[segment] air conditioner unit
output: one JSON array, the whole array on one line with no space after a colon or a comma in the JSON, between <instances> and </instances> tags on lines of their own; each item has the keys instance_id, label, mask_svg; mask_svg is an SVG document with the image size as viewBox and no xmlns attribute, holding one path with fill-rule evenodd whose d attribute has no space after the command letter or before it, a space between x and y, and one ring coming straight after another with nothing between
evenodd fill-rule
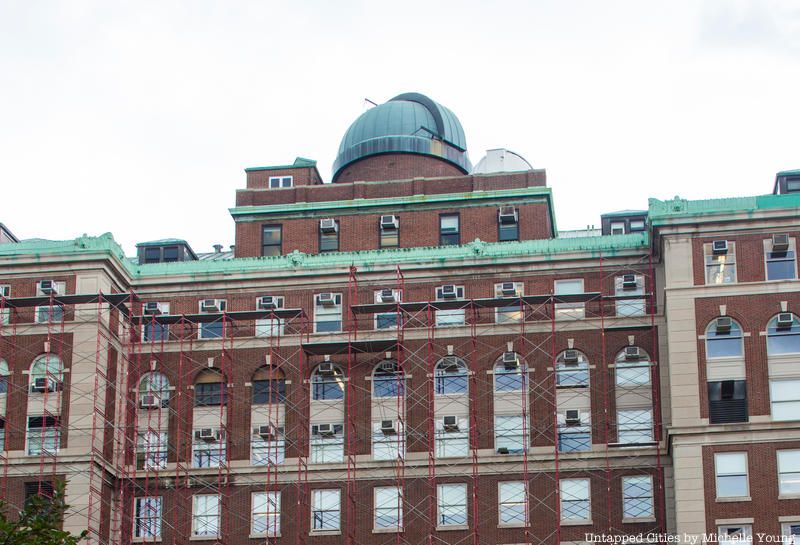
<instances>
[{"instance_id":1,"label":"air conditioner unit","mask_svg":"<svg viewBox=\"0 0 800 545\"><path fill-rule=\"evenodd\" d=\"M317 296L317 301L319 305L326 307L330 307L335 306L336 302L335 294L331 293L322 293Z\"/></svg>"},{"instance_id":2,"label":"air conditioner unit","mask_svg":"<svg viewBox=\"0 0 800 545\"><path fill-rule=\"evenodd\" d=\"M517 223L518 219L518 213L513 206L501 206L498 213L498 219L501 224L513 224Z\"/></svg>"},{"instance_id":3,"label":"air conditioner unit","mask_svg":"<svg viewBox=\"0 0 800 545\"><path fill-rule=\"evenodd\" d=\"M503 365L506 370L514 370L518 369L519 363L518 358L516 352L511 351L503 352L502 361Z\"/></svg>"},{"instance_id":4,"label":"air conditioner unit","mask_svg":"<svg viewBox=\"0 0 800 545\"><path fill-rule=\"evenodd\" d=\"M146 394L141 396L140 401L140 408L156 408L160 406L159 399L154 395L150 394Z\"/></svg>"},{"instance_id":5,"label":"air conditioner unit","mask_svg":"<svg viewBox=\"0 0 800 545\"><path fill-rule=\"evenodd\" d=\"M569 349L563 352L563 363L570 365L576 365L579 361L579 355L577 350Z\"/></svg>"},{"instance_id":6,"label":"air conditioner unit","mask_svg":"<svg viewBox=\"0 0 800 545\"><path fill-rule=\"evenodd\" d=\"M270 440L277 436L277 431L274 426L269 424L267 425L262 425L254 430L257 435L263 439Z\"/></svg>"},{"instance_id":7,"label":"air conditioner unit","mask_svg":"<svg viewBox=\"0 0 800 545\"><path fill-rule=\"evenodd\" d=\"M728 251L728 240L716 240L712 242L712 250L713 254L726 254Z\"/></svg>"},{"instance_id":8,"label":"air conditioner unit","mask_svg":"<svg viewBox=\"0 0 800 545\"><path fill-rule=\"evenodd\" d=\"M43 280L39 282L39 289L42 294L47 295L58 295L58 291L57 282L50 280Z\"/></svg>"},{"instance_id":9,"label":"air conditioner unit","mask_svg":"<svg viewBox=\"0 0 800 545\"><path fill-rule=\"evenodd\" d=\"M206 299L202 300L200 310L204 313L215 313L223 311L225 308L225 304L223 300L217 299Z\"/></svg>"},{"instance_id":10,"label":"air conditioner unit","mask_svg":"<svg viewBox=\"0 0 800 545\"><path fill-rule=\"evenodd\" d=\"M453 299L457 298L457 289L455 285L443 285L440 289L441 297L444 299Z\"/></svg>"},{"instance_id":11,"label":"air conditioner unit","mask_svg":"<svg viewBox=\"0 0 800 545\"><path fill-rule=\"evenodd\" d=\"M379 291L378 299L380 303L393 303L397 302L394 291L391 289L383 289Z\"/></svg>"},{"instance_id":12,"label":"air conditioner unit","mask_svg":"<svg viewBox=\"0 0 800 545\"><path fill-rule=\"evenodd\" d=\"M443 427L445 431L459 431L458 418L455 416L443 416Z\"/></svg>"},{"instance_id":13,"label":"air conditioner unit","mask_svg":"<svg viewBox=\"0 0 800 545\"><path fill-rule=\"evenodd\" d=\"M581 425L581 420L580 411L576 409L569 409L565 411L565 423L568 425Z\"/></svg>"},{"instance_id":14,"label":"air conditioner unit","mask_svg":"<svg viewBox=\"0 0 800 545\"><path fill-rule=\"evenodd\" d=\"M327 234L332 234L338 232L338 225L334 219L321 219L320 222L320 232Z\"/></svg>"},{"instance_id":15,"label":"air conditioner unit","mask_svg":"<svg viewBox=\"0 0 800 545\"><path fill-rule=\"evenodd\" d=\"M216 429L210 428L203 428L195 431L195 438L202 441L211 442L216 441L220 438Z\"/></svg>"},{"instance_id":16,"label":"air conditioner unit","mask_svg":"<svg viewBox=\"0 0 800 545\"><path fill-rule=\"evenodd\" d=\"M636 289L638 284L636 278L635 274L625 274L622 278L622 285L623 289L627 290L631 290Z\"/></svg>"},{"instance_id":17,"label":"air conditioner unit","mask_svg":"<svg viewBox=\"0 0 800 545\"><path fill-rule=\"evenodd\" d=\"M513 297L517 295L517 291L516 286L514 282L503 282L500 287L500 291L503 297Z\"/></svg>"},{"instance_id":18,"label":"air conditioner unit","mask_svg":"<svg viewBox=\"0 0 800 545\"><path fill-rule=\"evenodd\" d=\"M317 435L324 436L331 436L335 435L335 430L333 424L318 424L317 427Z\"/></svg>"},{"instance_id":19,"label":"air conditioner unit","mask_svg":"<svg viewBox=\"0 0 800 545\"><path fill-rule=\"evenodd\" d=\"M785 252L789 250L789 234L774 234L772 237L772 252Z\"/></svg>"},{"instance_id":20,"label":"air conditioner unit","mask_svg":"<svg viewBox=\"0 0 800 545\"><path fill-rule=\"evenodd\" d=\"M641 356L641 352L639 347L633 346L625 347L625 360L638 361Z\"/></svg>"},{"instance_id":21,"label":"air conditioner unit","mask_svg":"<svg viewBox=\"0 0 800 545\"><path fill-rule=\"evenodd\" d=\"M399 219L394 215L382 215L380 219L380 225L381 229L386 230L395 230L399 228Z\"/></svg>"},{"instance_id":22,"label":"air conditioner unit","mask_svg":"<svg viewBox=\"0 0 800 545\"><path fill-rule=\"evenodd\" d=\"M52 392L56 391L57 382L55 380L45 377L36 377L34 381L32 390L36 392Z\"/></svg>"},{"instance_id":23,"label":"air conditioner unit","mask_svg":"<svg viewBox=\"0 0 800 545\"><path fill-rule=\"evenodd\" d=\"M502 454L504 455L509 454L509 449L506 447L501 447L497 448L497 454Z\"/></svg>"},{"instance_id":24,"label":"air conditioner unit","mask_svg":"<svg viewBox=\"0 0 800 545\"><path fill-rule=\"evenodd\" d=\"M454 373L460 371L459 359L455 356L444 356L442 363L442 370L447 373Z\"/></svg>"},{"instance_id":25,"label":"air conditioner unit","mask_svg":"<svg viewBox=\"0 0 800 545\"><path fill-rule=\"evenodd\" d=\"M792 327L794 321L794 317L792 313L788 312L784 312L779 314L777 318L777 329L788 329Z\"/></svg>"},{"instance_id":26,"label":"air conditioner unit","mask_svg":"<svg viewBox=\"0 0 800 545\"><path fill-rule=\"evenodd\" d=\"M0 286L0 296L8 298L10 294L10 287L8 286Z\"/></svg>"},{"instance_id":27,"label":"air conditioner unit","mask_svg":"<svg viewBox=\"0 0 800 545\"><path fill-rule=\"evenodd\" d=\"M318 366L317 370L318 374L328 376L333 375L335 370L333 363L329 362L323 362Z\"/></svg>"},{"instance_id":28,"label":"air conditioner unit","mask_svg":"<svg viewBox=\"0 0 800 545\"><path fill-rule=\"evenodd\" d=\"M143 315L161 315L162 311L160 303L156 302L145 302L143 308Z\"/></svg>"},{"instance_id":29,"label":"air conditioner unit","mask_svg":"<svg viewBox=\"0 0 800 545\"><path fill-rule=\"evenodd\" d=\"M258 308L261 310L270 310L278 308L278 301L276 297L270 296L263 296L258 299Z\"/></svg>"},{"instance_id":30,"label":"air conditioner unit","mask_svg":"<svg viewBox=\"0 0 800 545\"><path fill-rule=\"evenodd\" d=\"M715 330L717 334L725 334L730 333L732 326L732 319L729 317L721 317L716 319L716 326Z\"/></svg>"},{"instance_id":31,"label":"air conditioner unit","mask_svg":"<svg viewBox=\"0 0 800 545\"><path fill-rule=\"evenodd\" d=\"M385 435L393 435L397 433L397 430L394 421L390 420L381 420L381 432Z\"/></svg>"}]
</instances>

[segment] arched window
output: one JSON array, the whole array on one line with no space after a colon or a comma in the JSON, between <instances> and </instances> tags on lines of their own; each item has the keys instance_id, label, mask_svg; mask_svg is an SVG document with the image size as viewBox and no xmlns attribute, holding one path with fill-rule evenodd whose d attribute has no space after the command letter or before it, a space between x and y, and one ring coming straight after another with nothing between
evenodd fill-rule
<instances>
[{"instance_id":1,"label":"arched window","mask_svg":"<svg viewBox=\"0 0 800 545\"><path fill-rule=\"evenodd\" d=\"M155 372L151 372L146 374L141 378L139 387L140 401L140 406L143 408L167 407L169 403L170 391L169 381L166 376L161 373Z\"/></svg>"},{"instance_id":2,"label":"arched window","mask_svg":"<svg viewBox=\"0 0 800 545\"><path fill-rule=\"evenodd\" d=\"M772 318L768 324L767 329L767 350L769 355L791 354L800 352L800 321L796 315L789 313L783 313Z\"/></svg>"},{"instance_id":3,"label":"arched window","mask_svg":"<svg viewBox=\"0 0 800 545\"><path fill-rule=\"evenodd\" d=\"M4 359L0 358L0 394L6 394L8 391L8 384L9 368L7 363Z\"/></svg>"},{"instance_id":4,"label":"arched window","mask_svg":"<svg viewBox=\"0 0 800 545\"><path fill-rule=\"evenodd\" d=\"M252 383L252 404L285 403L286 385L285 375L282 370L267 366L259 368L253 376Z\"/></svg>"},{"instance_id":5,"label":"arched window","mask_svg":"<svg viewBox=\"0 0 800 545\"><path fill-rule=\"evenodd\" d=\"M562 387L583 387L589 385L589 363L586 357L582 352L573 349L569 349L561 352L556 358L556 372L557 386Z\"/></svg>"},{"instance_id":6,"label":"arched window","mask_svg":"<svg viewBox=\"0 0 800 545\"><path fill-rule=\"evenodd\" d=\"M650 357L643 349L633 346L629 346L618 353L615 359L615 365L616 385L619 387L635 387L645 385L649 385L651 381L651 362Z\"/></svg>"},{"instance_id":7,"label":"arched window","mask_svg":"<svg viewBox=\"0 0 800 545\"><path fill-rule=\"evenodd\" d=\"M397 362L393 360L384 360L377 365L374 370L372 383L373 385L373 397L379 398L390 397L397 397L404 394L404 386L403 375Z\"/></svg>"},{"instance_id":8,"label":"arched window","mask_svg":"<svg viewBox=\"0 0 800 545\"><path fill-rule=\"evenodd\" d=\"M461 359L455 356L446 356L437 363L435 369L435 388L436 394L466 394L468 387L468 371L465 362Z\"/></svg>"},{"instance_id":9,"label":"arched window","mask_svg":"<svg viewBox=\"0 0 800 545\"><path fill-rule=\"evenodd\" d=\"M222 373L216 369L205 369L199 373L195 381L194 388L194 392L195 406L212 406L226 404L226 389Z\"/></svg>"},{"instance_id":10,"label":"arched window","mask_svg":"<svg viewBox=\"0 0 800 545\"><path fill-rule=\"evenodd\" d=\"M494 368L495 382L495 392L520 392L524 389L527 382L527 366L515 352L507 352L497 360Z\"/></svg>"},{"instance_id":11,"label":"arched window","mask_svg":"<svg viewBox=\"0 0 800 545\"><path fill-rule=\"evenodd\" d=\"M711 321L706 330L706 358L739 357L743 357L743 338L742 329L740 325L730 318L723 316Z\"/></svg>"},{"instance_id":12,"label":"arched window","mask_svg":"<svg viewBox=\"0 0 800 545\"><path fill-rule=\"evenodd\" d=\"M322 362L315 370L311 377L312 395L313 400L338 400L344 398L345 384L344 375L340 367L329 362Z\"/></svg>"},{"instance_id":13,"label":"arched window","mask_svg":"<svg viewBox=\"0 0 800 545\"><path fill-rule=\"evenodd\" d=\"M60 389L63 376L63 369L61 361L58 357L52 354L44 354L37 357L32 364L30 372L30 391L39 393L46 392L54 392Z\"/></svg>"}]
</instances>

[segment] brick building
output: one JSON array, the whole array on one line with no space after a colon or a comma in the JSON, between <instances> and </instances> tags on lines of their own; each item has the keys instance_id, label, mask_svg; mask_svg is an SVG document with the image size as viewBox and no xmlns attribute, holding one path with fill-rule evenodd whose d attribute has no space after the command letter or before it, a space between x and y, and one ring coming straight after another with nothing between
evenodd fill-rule
<instances>
[{"instance_id":1,"label":"brick building","mask_svg":"<svg viewBox=\"0 0 800 545\"><path fill-rule=\"evenodd\" d=\"M424 96L409 92L363 113L344 134L330 183L324 183L314 161L299 158L289 165L248 168L232 209L237 242L231 252L195 253L184 239L142 242L130 259L109 235L64 241L10 240L0 246L0 495L18 507L32 494L47 494L56 480L67 480L68 530L90 529L90 543L164 542L336 544L477 544L579 543L593 534L721 533L727 541L742 535L800 533L800 330L796 256L800 171L779 172L772 195L703 201L651 200L647 209L604 213L599 230L558 232L545 174L508 150L491 150L474 168L467 157L465 133L453 112Z\"/></svg>"}]
</instances>

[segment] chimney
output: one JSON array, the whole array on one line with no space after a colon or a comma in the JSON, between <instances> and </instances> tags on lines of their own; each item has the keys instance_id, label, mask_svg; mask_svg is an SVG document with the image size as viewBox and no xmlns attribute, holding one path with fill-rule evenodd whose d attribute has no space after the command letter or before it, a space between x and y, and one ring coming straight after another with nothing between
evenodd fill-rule
<instances>
[{"instance_id":1,"label":"chimney","mask_svg":"<svg viewBox=\"0 0 800 545\"><path fill-rule=\"evenodd\" d=\"M233 252L235 251L235 245L233 244L231 245L230 246L230 251Z\"/></svg>"},{"instance_id":2,"label":"chimney","mask_svg":"<svg viewBox=\"0 0 800 545\"><path fill-rule=\"evenodd\" d=\"M221 253L222 249L223 246L220 244L215 244L213 245L214 251L214 253Z\"/></svg>"}]
</instances>

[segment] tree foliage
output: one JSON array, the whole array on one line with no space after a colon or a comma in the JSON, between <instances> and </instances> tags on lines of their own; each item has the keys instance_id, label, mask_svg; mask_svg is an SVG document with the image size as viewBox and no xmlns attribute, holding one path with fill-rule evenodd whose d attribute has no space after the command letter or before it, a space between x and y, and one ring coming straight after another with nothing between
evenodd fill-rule
<instances>
[{"instance_id":1,"label":"tree foliage","mask_svg":"<svg viewBox=\"0 0 800 545\"><path fill-rule=\"evenodd\" d=\"M13 520L9 515L9 507L6 502L0 500L0 545L76 545L87 535L86 530L77 536L71 534L61 529L65 512L69 507L65 502L65 486L63 482L55 482L53 496L49 497L41 495L32 496L26 502L23 510Z\"/></svg>"}]
</instances>

